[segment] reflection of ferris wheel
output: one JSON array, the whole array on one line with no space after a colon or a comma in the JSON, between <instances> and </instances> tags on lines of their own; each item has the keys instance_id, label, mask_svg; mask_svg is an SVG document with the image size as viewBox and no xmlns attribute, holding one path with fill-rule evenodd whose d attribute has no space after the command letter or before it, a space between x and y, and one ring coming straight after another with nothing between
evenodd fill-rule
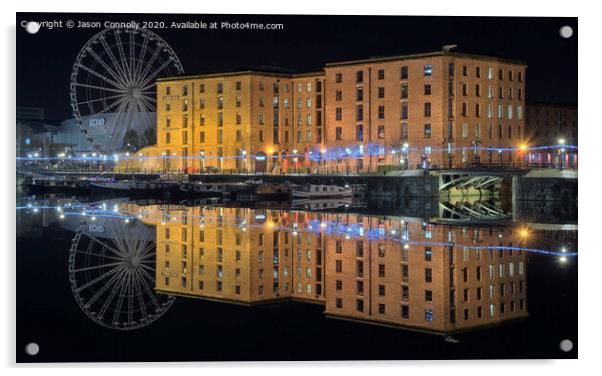
<instances>
[{"instance_id":1,"label":"reflection of ferris wheel","mask_svg":"<svg viewBox=\"0 0 602 376\"><path fill-rule=\"evenodd\" d=\"M70 91L71 106L82 133L94 148L110 152L122 148L126 133L137 123L144 130L154 125L153 114L156 110L156 93L155 82L157 78L183 74L183 68L177 56L168 44L154 32L144 29L130 29L116 28L101 31L89 40L80 51L74 63L71 76ZM91 133L102 135L106 141L102 142ZM91 131L94 126L101 126L103 129Z\"/></svg>"},{"instance_id":2,"label":"reflection of ferris wheel","mask_svg":"<svg viewBox=\"0 0 602 376\"><path fill-rule=\"evenodd\" d=\"M117 220L108 219L102 225L84 221L77 230L71 246L69 258L69 278L72 290L77 302L89 318L101 325L113 329L126 330L137 329L148 325L163 315L175 300L173 296L155 293L155 243L151 238L151 230L146 227L141 231L131 231L129 226ZM99 228L110 237L104 239L94 235Z\"/></svg>"}]
</instances>

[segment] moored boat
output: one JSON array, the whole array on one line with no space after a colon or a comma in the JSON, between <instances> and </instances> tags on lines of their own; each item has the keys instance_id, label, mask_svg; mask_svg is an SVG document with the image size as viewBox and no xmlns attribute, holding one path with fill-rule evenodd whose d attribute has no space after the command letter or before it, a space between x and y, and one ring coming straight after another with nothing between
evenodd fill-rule
<instances>
[{"instance_id":1,"label":"moored boat","mask_svg":"<svg viewBox=\"0 0 602 376\"><path fill-rule=\"evenodd\" d=\"M322 198L349 197L353 195L352 189L348 187L344 187L333 185L318 185L309 184L301 186L295 187L292 190L292 198L307 198L311 199Z\"/></svg>"}]
</instances>

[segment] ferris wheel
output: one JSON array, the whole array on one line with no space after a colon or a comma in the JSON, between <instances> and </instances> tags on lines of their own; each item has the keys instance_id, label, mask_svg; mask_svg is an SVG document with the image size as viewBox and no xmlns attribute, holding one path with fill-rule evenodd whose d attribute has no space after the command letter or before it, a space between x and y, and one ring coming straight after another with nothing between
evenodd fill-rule
<instances>
[{"instance_id":1,"label":"ferris wheel","mask_svg":"<svg viewBox=\"0 0 602 376\"><path fill-rule=\"evenodd\" d=\"M151 230L145 226L132 227L116 219L109 219L100 224L94 222L82 221L72 242L69 257L69 281L76 301L87 316L100 325L111 329L124 330L139 329L152 323L164 314L171 306L176 298L171 295L155 293L155 267L156 249ZM102 237L95 235L99 228L108 236Z\"/></svg>"},{"instance_id":2,"label":"ferris wheel","mask_svg":"<svg viewBox=\"0 0 602 376\"><path fill-rule=\"evenodd\" d=\"M72 69L70 87L70 100L73 113L82 134L95 150L110 152L123 148L126 133L136 125L137 129L152 129L155 123L154 117L156 113L156 78L178 75L184 72L182 65L172 48L160 37L152 31L145 29L114 28L104 30L92 37L83 47L77 56Z\"/></svg>"}]
</instances>

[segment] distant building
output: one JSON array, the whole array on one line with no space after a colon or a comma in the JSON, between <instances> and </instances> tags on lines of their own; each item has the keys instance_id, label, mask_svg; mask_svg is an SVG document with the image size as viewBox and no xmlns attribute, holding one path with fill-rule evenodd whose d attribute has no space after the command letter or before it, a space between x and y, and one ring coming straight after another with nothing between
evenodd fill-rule
<instances>
[{"instance_id":1,"label":"distant building","mask_svg":"<svg viewBox=\"0 0 602 376\"><path fill-rule=\"evenodd\" d=\"M107 128L111 126L115 126L115 120L119 115L116 113L106 113L101 115L85 116L82 118L83 128L77 119L73 118L62 121L59 125L57 132L57 142L76 154L94 151L97 144L99 150L110 150L109 146L109 137L112 133ZM125 136L133 139L128 141L135 143L131 148L136 149L142 146L154 143L155 139L147 141L149 127L147 119L147 114L140 114L138 113L133 115L131 122L131 129L130 134ZM156 114L151 112L149 115L153 122L155 122ZM124 140L118 144L123 142L126 149L128 140ZM88 141L88 137L92 139L93 143ZM154 124L151 130L154 135ZM82 132L82 128L86 130L86 134Z\"/></svg>"},{"instance_id":2,"label":"distant building","mask_svg":"<svg viewBox=\"0 0 602 376\"><path fill-rule=\"evenodd\" d=\"M18 157L25 157L31 154L36 154L41 157L46 156L50 153L51 145L55 144L55 138L58 127L56 122L48 120L44 118L44 110L41 108L25 107L16 107L16 148Z\"/></svg>"},{"instance_id":3,"label":"distant building","mask_svg":"<svg viewBox=\"0 0 602 376\"><path fill-rule=\"evenodd\" d=\"M525 115L526 141L529 146L538 147L554 146L563 143L568 146L578 146L578 114L577 105L567 104L533 103L535 104L528 104ZM556 162L559 157L560 149L557 147L547 149L542 149L531 151L531 158L533 163L551 164ZM568 166L577 164L577 149L567 147L563 154L565 159L564 164Z\"/></svg>"}]
</instances>

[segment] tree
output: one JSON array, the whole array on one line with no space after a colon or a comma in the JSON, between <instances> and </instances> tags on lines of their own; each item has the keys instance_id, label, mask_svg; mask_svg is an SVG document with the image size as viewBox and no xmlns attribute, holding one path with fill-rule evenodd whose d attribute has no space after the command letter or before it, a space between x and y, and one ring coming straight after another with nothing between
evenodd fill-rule
<instances>
[{"instance_id":1,"label":"tree","mask_svg":"<svg viewBox=\"0 0 602 376\"><path fill-rule=\"evenodd\" d=\"M133 129L129 129L126 133L124 139L124 143L126 146L129 145L135 150L137 150L140 146L140 138L137 131Z\"/></svg>"},{"instance_id":2,"label":"tree","mask_svg":"<svg viewBox=\"0 0 602 376\"><path fill-rule=\"evenodd\" d=\"M157 141L156 132L156 130L152 127L148 127L150 128L145 129L143 133L143 135L145 139L145 146L151 145L155 145Z\"/></svg>"}]
</instances>

